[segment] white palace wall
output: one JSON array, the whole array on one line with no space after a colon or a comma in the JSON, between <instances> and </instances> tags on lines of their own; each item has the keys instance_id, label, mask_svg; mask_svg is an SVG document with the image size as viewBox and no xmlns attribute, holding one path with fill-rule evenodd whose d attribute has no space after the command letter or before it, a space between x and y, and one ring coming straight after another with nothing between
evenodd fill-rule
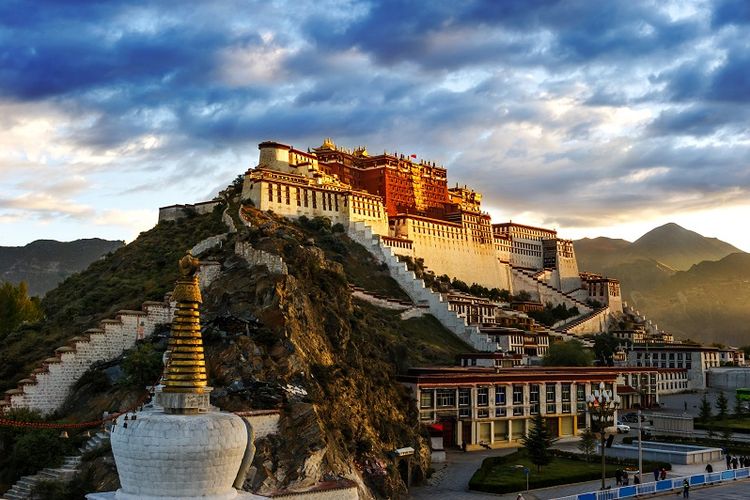
<instances>
[{"instance_id":1,"label":"white palace wall","mask_svg":"<svg viewBox=\"0 0 750 500\"><path fill-rule=\"evenodd\" d=\"M483 243L474 241L465 228L458 224L438 220L406 217L396 219L393 232L396 237L405 237L413 242L411 250L390 245L396 255L412 255L424 259L424 266L438 275L447 275L451 278L457 278L469 284L476 283L485 287L511 290L512 285L508 265L500 262L493 242Z\"/></svg>"},{"instance_id":2,"label":"white palace wall","mask_svg":"<svg viewBox=\"0 0 750 500\"><path fill-rule=\"evenodd\" d=\"M310 185L306 178L293 174L266 170L252 172L246 175L243 187L243 199L250 199L258 209L265 211L269 210L279 215L291 218L297 218L304 215L310 219L317 216L328 217L334 224L340 223L347 227L354 222L365 222L380 234L388 235L388 218L379 197L362 193Z\"/></svg>"}]
</instances>

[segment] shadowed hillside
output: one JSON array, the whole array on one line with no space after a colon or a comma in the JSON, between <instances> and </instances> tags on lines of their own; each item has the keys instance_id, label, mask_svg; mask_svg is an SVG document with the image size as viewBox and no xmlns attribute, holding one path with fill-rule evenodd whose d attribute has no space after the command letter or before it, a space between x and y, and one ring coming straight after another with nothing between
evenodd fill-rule
<instances>
[{"instance_id":1,"label":"shadowed hillside","mask_svg":"<svg viewBox=\"0 0 750 500\"><path fill-rule=\"evenodd\" d=\"M28 285L30 296L40 296L56 286L73 273L81 271L94 261L124 245L124 241L112 241L95 238L77 240L70 242L62 242L51 240L38 240L21 247L0 247L0 281L6 281L16 284L24 280Z\"/></svg>"}]
</instances>

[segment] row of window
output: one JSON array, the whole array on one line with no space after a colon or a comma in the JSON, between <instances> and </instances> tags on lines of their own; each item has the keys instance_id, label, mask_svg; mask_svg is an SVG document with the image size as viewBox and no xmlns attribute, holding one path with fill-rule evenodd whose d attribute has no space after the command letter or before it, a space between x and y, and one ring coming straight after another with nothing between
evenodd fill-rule
<instances>
[{"instance_id":1,"label":"row of window","mask_svg":"<svg viewBox=\"0 0 750 500\"><path fill-rule=\"evenodd\" d=\"M420 391L420 408L433 408L433 398L436 408L456 407L456 397L459 407L471 406L472 388L461 388L457 389L424 389ZM524 384L513 384L512 386L500 385L494 387L494 396L495 406L506 406L508 387L511 391L513 405L522 405L524 401ZM540 403L540 387L545 385L545 403L557 403L557 384L551 384L529 384L529 401L532 405ZM476 407L489 406L490 396L490 386L476 387ZM560 387L561 400L563 404L571 402L573 384L563 383ZM575 384L575 393L576 401L585 402L585 384ZM554 407L553 409L547 412L554 412Z\"/></svg>"},{"instance_id":2,"label":"row of window","mask_svg":"<svg viewBox=\"0 0 750 500\"><path fill-rule=\"evenodd\" d=\"M291 206L293 198L298 207L303 207L307 208L311 205L313 209L317 209L319 199L324 211L339 211L339 195L329 192L323 192L319 193L315 190L296 187L284 186L280 184L267 183L268 202L274 202L274 193L277 203L284 203ZM378 204L360 200L354 197L352 204L352 209L354 213L380 218L381 214ZM343 207L347 207L347 199L344 195L343 200Z\"/></svg>"}]
</instances>

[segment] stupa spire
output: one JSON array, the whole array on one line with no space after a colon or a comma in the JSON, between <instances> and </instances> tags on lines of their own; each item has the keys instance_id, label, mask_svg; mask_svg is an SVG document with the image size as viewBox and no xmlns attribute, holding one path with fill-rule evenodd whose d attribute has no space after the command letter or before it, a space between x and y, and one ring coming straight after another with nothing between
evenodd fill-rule
<instances>
[{"instance_id":1,"label":"stupa spire","mask_svg":"<svg viewBox=\"0 0 750 500\"><path fill-rule=\"evenodd\" d=\"M188 252L179 262L180 275L173 293L173 300L177 301L175 316L173 320L169 342L169 348L170 354L164 370L163 383L164 387L163 392L172 393L192 393L201 394L207 390L207 380L200 325L200 313L199 308L202 301L198 279L199 261Z\"/></svg>"},{"instance_id":2,"label":"stupa spire","mask_svg":"<svg viewBox=\"0 0 750 500\"><path fill-rule=\"evenodd\" d=\"M200 326L200 305L202 301L199 284L198 273L201 263L188 252L179 262L180 277L177 281L172 297L176 302L176 310L172 325L168 348L169 354L162 378L163 389L155 395L156 403L163 407L166 413L188 414L208 411L210 407L209 396L212 388L207 386L207 378Z\"/></svg>"}]
</instances>

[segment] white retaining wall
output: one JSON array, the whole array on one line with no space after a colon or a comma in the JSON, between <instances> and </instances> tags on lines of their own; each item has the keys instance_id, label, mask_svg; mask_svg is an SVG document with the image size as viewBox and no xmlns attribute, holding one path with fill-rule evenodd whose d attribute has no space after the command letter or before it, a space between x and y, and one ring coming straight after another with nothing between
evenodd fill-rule
<instances>
[{"instance_id":1,"label":"white retaining wall","mask_svg":"<svg viewBox=\"0 0 750 500\"><path fill-rule=\"evenodd\" d=\"M478 327L468 326L465 318L459 318L455 312L450 310L448 302L443 300L441 294L434 292L424 284L423 280L417 278L413 271L409 271L405 263L398 261L393 249L383 244L378 235L374 235L371 229L365 224L360 221L349 225L348 234L355 241L363 246L375 256L378 261L386 263L391 275L415 303L428 305L430 313L447 329L476 349L482 351L495 352L500 347L496 342L492 342L489 336L481 333Z\"/></svg>"},{"instance_id":2,"label":"white retaining wall","mask_svg":"<svg viewBox=\"0 0 750 500\"><path fill-rule=\"evenodd\" d=\"M151 335L157 325L171 323L174 312L174 305L166 302L150 302L143 303L141 311L119 311L114 319L103 320L98 328L86 330L81 336L75 337L65 346L56 349L54 357L47 358L29 377L30 382L20 383L17 389L6 390L6 399L0 408L26 408L38 411L44 415L54 412L65 401L71 388L78 380L95 362L113 359L134 346L136 341Z\"/></svg>"},{"instance_id":3,"label":"white retaining wall","mask_svg":"<svg viewBox=\"0 0 750 500\"><path fill-rule=\"evenodd\" d=\"M594 310L591 307L580 301L573 298L539 279L536 279L530 274L521 269L515 268L511 268L511 274L513 278L513 293L516 294L522 290L526 291L531 295L533 299L539 300L542 304L550 303L554 306L564 304L567 308L576 307L582 315L590 313ZM540 278L545 275L538 273Z\"/></svg>"}]
</instances>

